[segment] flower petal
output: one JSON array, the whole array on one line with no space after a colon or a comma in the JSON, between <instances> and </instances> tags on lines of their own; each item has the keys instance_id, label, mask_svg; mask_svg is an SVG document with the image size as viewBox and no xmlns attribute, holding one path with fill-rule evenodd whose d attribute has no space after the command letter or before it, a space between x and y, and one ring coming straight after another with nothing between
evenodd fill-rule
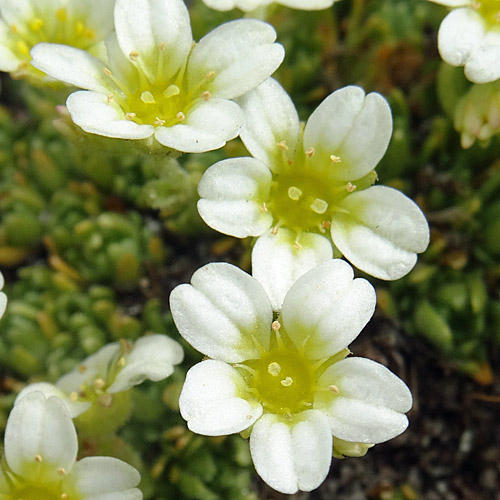
<instances>
[{"instance_id":1,"label":"flower petal","mask_svg":"<svg viewBox=\"0 0 500 500\"><path fill-rule=\"evenodd\" d=\"M151 83L155 82L159 76L162 80L167 81L175 75L184 64L191 49L192 41L191 27L187 8L182 0L117 0L115 8L115 24L118 41L122 50L125 55L135 52L139 54L136 59L136 63L143 71ZM157 74L160 66L161 73Z\"/></svg>"},{"instance_id":2,"label":"flower petal","mask_svg":"<svg viewBox=\"0 0 500 500\"><path fill-rule=\"evenodd\" d=\"M416 254L425 251L429 242L429 229L425 216L415 203L398 190L384 186L374 186L362 191L353 193L342 201L341 207L349 211L349 213L337 213L332 220L331 233L333 242L344 255L353 265L367 273L380 279L391 280L399 279L410 271L416 263Z\"/></svg>"},{"instance_id":3,"label":"flower petal","mask_svg":"<svg viewBox=\"0 0 500 500\"><path fill-rule=\"evenodd\" d=\"M7 424L4 443L7 463L14 473L42 484L61 480L58 469L63 469L69 474L76 460L78 446L76 432L71 417L63 401L54 396L47 398L39 391L27 395L15 405L10 414Z\"/></svg>"},{"instance_id":4,"label":"flower petal","mask_svg":"<svg viewBox=\"0 0 500 500\"><path fill-rule=\"evenodd\" d=\"M0 19L0 71L11 72L15 71L18 67L21 61L21 59L9 48L10 36L12 32L10 28Z\"/></svg>"},{"instance_id":5,"label":"flower petal","mask_svg":"<svg viewBox=\"0 0 500 500\"><path fill-rule=\"evenodd\" d=\"M340 158L340 162L336 163L333 172L338 179L348 181L359 179L369 173L377 164L384 154L388 146L392 132L392 116L388 103L380 94L372 93L365 96L363 89L355 86L348 86L333 93L322 102L309 118L304 131L304 149L314 148L316 152L311 161L318 169L333 164L329 156L334 155Z\"/></svg>"},{"instance_id":6,"label":"flower petal","mask_svg":"<svg viewBox=\"0 0 500 500\"><path fill-rule=\"evenodd\" d=\"M132 466L118 459L111 457L86 457L77 462L71 475L63 480L62 485L63 491L71 498L78 498L82 500L142 500L142 494L139 489L135 488L139 483L141 478L139 472Z\"/></svg>"},{"instance_id":7,"label":"flower petal","mask_svg":"<svg viewBox=\"0 0 500 500\"><path fill-rule=\"evenodd\" d=\"M36 4L31 0L15 0L7 1L9 0L0 2L0 10L2 18L6 21L8 25L15 25L19 28L23 27L27 21L35 16L34 8Z\"/></svg>"},{"instance_id":8,"label":"flower petal","mask_svg":"<svg viewBox=\"0 0 500 500\"><path fill-rule=\"evenodd\" d=\"M101 0L98 2L83 2L80 0L69 0L66 5L68 13L68 18L75 18L85 22L85 23L93 32L96 40L102 40L114 29L113 12L115 0Z\"/></svg>"},{"instance_id":9,"label":"flower petal","mask_svg":"<svg viewBox=\"0 0 500 500\"><path fill-rule=\"evenodd\" d=\"M73 47L58 44L40 43L31 49L32 65L54 78L81 88L103 93L107 96L110 92L107 83L107 77L103 71L106 67L104 63L87 52Z\"/></svg>"},{"instance_id":10,"label":"flower petal","mask_svg":"<svg viewBox=\"0 0 500 500\"><path fill-rule=\"evenodd\" d=\"M269 78L256 88L240 98L239 102L246 116L246 121L241 133L241 138L249 152L256 158L267 164L272 171L283 162L283 150L276 145L284 142L292 155L296 148L299 135L300 125L298 115L294 105L287 93L276 80Z\"/></svg>"},{"instance_id":11,"label":"flower petal","mask_svg":"<svg viewBox=\"0 0 500 500\"><path fill-rule=\"evenodd\" d=\"M471 5L471 4L473 0L428 0L430 1L434 3L435 3L449 7L458 7L462 6Z\"/></svg>"},{"instance_id":12,"label":"flower petal","mask_svg":"<svg viewBox=\"0 0 500 500\"><path fill-rule=\"evenodd\" d=\"M492 30L485 34L477 46L473 48L465 65L465 74L467 78L475 83L484 83L491 82L500 78L500 33Z\"/></svg>"},{"instance_id":13,"label":"flower petal","mask_svg":"<svg viewBox=\"0 0 500 500\"><path fill-rule=\"evenodd\" d=\"M262 209L269 197L272 178L271 173L265 164L255 158L243 158L232 158L218 162L210 167L203 175L198 186L198 192L201 197L198 203L198 210L203 220L212 228L223 233L241 238L249 236L258 236L272 225L272 214Z\"/></svg>"},{"instance_id":14,"label":"flower petal","mask_svg":"<svg viewBox=\"0 0 500 500\"><path fill-rule=\"evenodd\" d=\"M278 0L278 3L291 8L307 10L321 10L329 7L333 5L336 0Z\"/></svg>"},{"instance_id":15,"label":"flower petal","mask_svg":"<svg viewBox=\"0 0 500 500\"><path fill-rule=\"evenodd\" d=\"M147 335L136 340L130 353L126 357L126 364L119 372L114 381L106 391L110 393L115 393L127 390L136 385L138 385L145 380L159 381L164 379L173 373L174 366L182 362L184 353L179 343L164 335L157 334L155 335Z\"/></svg>"},{"instance_id":16,"label":"flower petal","mask_svg":"<svg viewBox=\"0 0 500 500\"><path fill-rule=\"evenodd\" d=\"M262 406L258 403L247 399L246 383L237 370L224 362L212 360L206 360L193 366L188 372L179 401L181 415L187 422L190 430L199 434L212 436L225 435L240 432L251 426L262 414Z\"/></svg>"},{"instance_id":17,"label":"flower petal","mask_svg":"<svg viewBox=\"0 0 500 500\"><path fill-rule=\"evenodd\" d=\"M106 137L110 137L126 139L145 139L151 136L154 132L154 127L151 125L140 125L130 120L125 119L124 114L116 108L114 104L109 103L106 94L89 91L78 91L71 94L68 98L66 104L68 109L75 124L79 126L86 132L101 135Z\"/></svg>"},{"instance_id":18,"label":"flower petal","mask_svg":"<svg viewBox=\"0 0 500 500\"><path fill-rule=\"evenodd\" d=\"M302 233L300 237L300 248L296 243L296 233L287 229L280 228L276 235L269 231L261 236L257 241L252 251L252 275L261 283L270 299L274 310L280 311L286 294L292 285L305 273L318 264L332 258L333 254L332 246L329 240L321 235L310 233Z\"/></svg>"},{"instance_id":19,"label":"flower petal","mask_svg":"<svg viewBox=\"0 0 500 500\"><path fill-rule=\"evenodd\" d=\"M183 152L198 153L218 149L224 146L226 142L234 138L238 135L244 120L242 112L238 105L230 100L212 98L207 102L201 99L187 112L183 123L168 127L157 127L155 131L155 138L163 145Z\"/></svg>"},{"instance_id":20,"label":"flower petal","mask_svg":"<svg viewBox=\"0 0 500 500\"><path fill-rule=\"evenodd\" d=\"M250 437L250 448L253 461L257 472L265 482L278 491L288 494L294 494L297 490L311 491L319 486L327 476L331 462L332 452L332 437L327 418L323 413L315 410L308 410L297 415L295 421L289 424L277 415L266 414L257 421Z\"/></svg>"},{"instance_id":21,"label":"flower petal","mask_svg":"<svg viewBox=\"0 0 500 500\"><path fill-rule=\"evenodd\" d=\"M213 358L232 363L258 358L260 354L256 342L268 350L272 319L272 309L264 290L256 280L236 267L225 263L213 263L202 267L194 273L191 281L192 285L180 285L173 290L170 296L170 305L174 321L181 335L199 351Z\"/></svg>"},{"instance_id":22,"label":"flower petal","mask_svg":"<svg viewBox=\"0 0 500 500\"><path fill-rule=\"evenodd\" d=\"M192 51L188 62L187 77L189 88L198 87L203 81L207 82L201 90L209 90L215 97L232 98L242 95L258 85L271 75L281 63L284 57L284 49L280 44L274 43L277 34L271 25L257 20L246 19L228 22L218 27L202 38ZM207 80L207 75L212 71L216 73L212 81Z\"/></svg>"},{"instance_id":23,"label":"flower petal","mask_svg":"<svg viewBox=\"0 0 500 500\"><path fill-rule=\"evenodd\" d=\"M465 64L471 53L480 43L484 35L484 29L482 20L479 14L470 8L459 8L449 13L445 18L441 24L438 35L438 46L440 54L444 61L453 66L461 66Z\"/></svg>"},{"instance_id":24,"label":"flower petal","mask_svg":"<svg viewBox=\"0 0 500 500\"><path fill-rule=\"evenodd\" d=\"M370 319L374 312L376 301L375 291L368 281L360 278L353 279L353 269L344 260L334 259L318 265L299 279L292 287L286 296L283 304L282 319L285 330L297 347L304 346L306 355L311 359L319 359L334 355L348 346L351 341L355 339Z\"/></svg>"}]
</instances>

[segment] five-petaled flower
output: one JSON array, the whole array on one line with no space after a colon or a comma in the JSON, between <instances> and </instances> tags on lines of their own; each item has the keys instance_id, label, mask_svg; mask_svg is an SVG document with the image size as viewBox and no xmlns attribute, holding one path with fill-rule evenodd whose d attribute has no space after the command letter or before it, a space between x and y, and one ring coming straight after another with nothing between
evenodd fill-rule
<instances>
[{"instance_id":1,"label":"five-petaled flower","mask_svg":"<svg viewBox=\"0 0 500 500\"><path fill-rule=\"evenodd\" d=\"M361 88L352 86L338 90L324 100L311 116L302 131L294 105L282 87L274 79L269 79L240 100L248 120L240 136L253 157L233 158L216 163L206 171L199 184L198 212L208 225L217 230L236 237L259 236L252 253L252 273L264 286L271 298L275 310L279 310L285 293L299 276L318 263L333 257L332 243L353 265L377 278L395 280L407 274L416 263L416 254L425 250L429 240L428 224L419 207L401 192L385 186L372 186L376 179L374 168L386 151L392 131L392 119L390 109L385 99L377 93L366 95Z\"/></svg>"},{"instance_id":2,"label":"five-petaled flower","mask_svg":"<svg viewBox=\"0 0 500 500\"><path fill-rule=\"evenodd\" d=\"M318 10L330 7L337 0L203 0L206 5L216 10L225 11L237 8L247 12L254 10L261 6L275 3L296 9L307 10Z\"/></svg>"},{"instance_id":3,"label":"five-petaled flower","mask_svg":"<svg viewBox=\"0 0 500 500\"><path fill-rule=\"evenodd\" d=\"M31 65L30 49L40 42L59 43L89 51L97 54L105 38L113 29L112 12L115 0L57 0L53 1L41 0L1 0L0 7L1 18L0 23L0 70L9 72L16 78L28 78L32 83L41 84L53 84L54 80Z\"/></svg>"},{"instance_id":4,"label":"five-petaled flower","mask_svg":"<svg viewBox=\"0 0 500 500\"><path fill-rule=\"evenodd\" d=\"M7 423L4 442L4 455L0 472L0 497L4 500L32 499L43 500L94 500L98 499L115 500L142 500L142 493L136 487L140 481L140 475L135 468L120 460L109 457L88 457L76 462L78 443L74 426L67 408L61 400L54 396L47 398L39 391L27 395L13 408Z\"/></svg>"},{"instance_id":5,"label":"five-petaled flower","mask_svg":"<svg viewBox=\"0 0 500 500\"><path fill-rule=\"evenodd\" d=\"M500 78L500 0L431 0L429 1L454 8L443 21L440 27L438 35L438 45L440 54L444 61L453 66L464 66L465 74L468 79L476 83L487 83Z\"/></svg>"},{"instance_id":6,"label":"five-petaled flower","mask_svg":"<svg viewBox=\"0 0 500 500\"><path fill-rule=\"evenodd\" d=\"M180 411L193 432L213 436L242 432L250 435L250 449L257 472L269 485L281 492L309 491L319 486L328 473L333 452L361 456L370 444L383 442L396 436L406 429L408 422L405 414L412 406L411 393L405 384L385 367L373 361L357 357L348 358L348 344L354 340L373 314L376 300L374 288L364 279L353 279L353 270L344 260L334 259L321 264L307 273L294 284L285 298L281 314L275 320L269 299L258 281L234 266L224 263L208 264L194 273L191 283L178 286L171 294L170 301L173 318L182 336L197 349L211 358L200 362L189 370L180 398Z\"/></svg>"},{"instance_id":7,"label":"five-petaled flower","mask_svg":"<svg viewBox=\"0 0 500 500\"><path fill-rule=\"evenodd\" d=\"M33 64L55 78L87 90L74 92L69 97L66 104L74 122L87 132L114 138L145 140L149 148L155 145L153 138L161 145L180 152L203 152L219 148L239 134L244 118L240 108L232 99L254 88L276 70L284 56L283 46L275 43L276 34L271 25L255 20L239 20L221 25L208 34L197 44L193 43L188 10L182 0L116 0L114 18L116 33L106 39L107 58L105 62L91 56L87 52L56 44L39 44L32 50Z\"/></svg>"}]
</instances>

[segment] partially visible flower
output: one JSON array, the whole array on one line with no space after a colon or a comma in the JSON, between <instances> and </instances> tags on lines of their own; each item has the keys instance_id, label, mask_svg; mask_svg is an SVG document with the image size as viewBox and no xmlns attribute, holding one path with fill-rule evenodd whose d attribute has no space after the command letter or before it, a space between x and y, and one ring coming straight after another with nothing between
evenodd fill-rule
<instances>
[{"instance_id":1,"label":"partially visible flower","mask_svg":"<svg viewBox=\"0 0 500 500\"><path fill-rule=\"evenodd\" d=\"M6 309L7 303L7 298L6 294L2 291L4 284L4 279L2 273L0 273L0 318L2 317Z\"/></svg>"},{"instance_id":2,"label":"partially visible flower","mask_svg":"<svg viewBox=\"0 0 500 500\"><path fill-rule=\"evenodd\" d=\"M338 90L324 100L311 116L302 131L293 102L276 81L269 79L240 100L248 120L240 136L254 158L234 158L221 161L210 167L200 181L198 209L205 222L214 229L236 237L259 236L252 253L252 273L264 286L271 298L275 309L279 310L285 293L296 279L313 266L333 257L332 243L356 267L378 278L389 280L399 279L412 269L417 259L416 254L425 250L430 239L427 221L418 206L402 193L392 188L372 185L376 179L375 167L386 151L392 131L392 119L388 104L380 94L372 93L366 96L362 88L351 86Z\"/></svg>"},{"instance_id":3,"label":"partially visible flower","mask_svg":"<svg viewBox=\"0 0 500 500\"><path fill-rule=\"evenodd\" d=\"M307 10L320 10L330 7L337 0L203 0L205 4L211 8L222 11L227 11L236 8L238 8L244 11L251 11L261 6L275 3L296 9Z\"/></svg>"},{"instance_id":4,"label":"partially visible flower","mask_svg":"<svg viewBox=\"0 0 500 500\"><path fill-rule=\"evenodd\" d=\"M77 435L67 408L63 402L57 397L46 398L41 392L34 392L28 395L13 408L7 423L4 442L4 455L0 472L0 497L4 500L32 499L43 500L55 499L68 500L142 500L142 493L136 487L140 481L140 474L135 468L120 460L110 457L88 457L76 462L78 447Z\"/></svg>"},{"instance_id":5,"label":"partially visible flower","mask_svg":"<svg viewBox=\"0 0 500 500\"><path fill-rule=\"evenodd\" d=\"M49 396L55 395L64 401L72 417L78 417L77 424L86 431L94 434L109 432L119 427L128 418L130 402L130 394L128 390L146 380L159 381L171 375L175 366L183 360L183 350L179 344L165 335L156 334L140 337L132 346L126 341L106 345L94 354L85 359L78 367L58 380L55 385L43 382L31 384L21 391L16 400L17 405L26 395L34 391L40 391Z\"/></svg>"},{"instance_id":6,"label":"partially visible flower","mask_svg":"<svg viewBox=\"0 0 500 500\"><path fill-rule=\"evenodd\" d=\"M33 64L53 77L87 90L71 93L66 104L74 122L87 132L114 138L145 140L148 147L155 146L154 141L173 150L184 152L202 152L219 148L239 134L244 118L239 106L232 100L255 87L277 69L284 56L283 46L274 43L277 35L271 25L255 20L237 20L220 26L208 34L197 44L193 43L188 11L182 0L117 0L114 13L116 33L106 39L107 59L103 62L80 50L60 45L40 44L32 50Z\"/></svg>"},{"instance_id":7,"label":"partially visible flower","mask_svg":"<svg viewBox=\"0 0 500 500\"><path fill-rule=\"evenodd\" d=\"M93 52L97 52L104 39L113 29L112 11L114 4L114 0L1 0L0 5L0 70L11 73L14 78L27 78L33 83L53 83L53 79L31 65L30 49L40 42L48 42L64 44Z\"/></svg>"},{"instance_id":8,"label":"partially visible flower","mask_svg":"<svg viewBox=\"0 0 500 500\"><path fill-rule=\"evenodd\" d=\"M318 487L327 475L334 450L339 454L361 455L372 445L395 437L406 429L408 422L405 414L412 406L411 392L403 382L382 365L364 358L348 357L348 344L353 341L372 316L376 300L374 288L364 279L353 279L353 269L344 261L336 259L319 265L297 281L286 295L281 315L274 322L271 303L259 282L236 267L223 263L209 264L195 272L189 285L180 285L171 292L170 301L173 318L182 336L197 349L211 358L197 364L189 370L179 401L181 414L186 419L190 430L203 435L216 436L241 432L250 437L250 450L258 474L272 487L281 492L292 494L298 490L309 491Z\"/></svg>"},{"instance_id":9,"label":"partially visible flower","mask_svg":"<svg viewBox=\"0 0 500 500\"><path fill-rule=\"evenodd\" d=\"M431 0L430 1L453 8L443 21L440 27L438 35L438 45L440 54L444 61L453 66L464 66L465 74L468 79L476 83L485 83L500 79L500 0Z\"/></svg>"}]
</instances>

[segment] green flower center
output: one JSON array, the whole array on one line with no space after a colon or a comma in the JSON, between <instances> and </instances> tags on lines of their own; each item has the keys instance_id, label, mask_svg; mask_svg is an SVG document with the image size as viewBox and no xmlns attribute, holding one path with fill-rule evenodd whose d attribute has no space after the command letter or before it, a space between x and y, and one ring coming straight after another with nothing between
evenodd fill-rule
<instances>
[{"instance_id":1,"label":"green flower center","mask_svg":"<svg viewBox=\"0 0 500 500\"><path fill-rule=\"evenodd\" d=\"M500 25L500 0L478 0L472 5L490 26L496 26Z\"/></svg>"},{"instance_id":2,"label":"green flower center","mask_svg":"<svg viewBox=\"0 0 500 500\"><path fill-rule=\"evenodd\" d=\"M58 492L56 488L52 489L45 488L36 486L27 486L17 490L10 495L9 494L8 500L61 500L62 496L60 492Z\"/></svg>"}]
</instances>

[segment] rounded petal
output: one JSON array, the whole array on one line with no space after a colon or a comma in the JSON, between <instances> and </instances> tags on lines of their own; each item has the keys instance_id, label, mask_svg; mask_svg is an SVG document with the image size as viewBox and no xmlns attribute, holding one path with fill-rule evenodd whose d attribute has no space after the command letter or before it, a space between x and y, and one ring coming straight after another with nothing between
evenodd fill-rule
<instances>
[{"instance_id":1,"label":"rounded petal","mask_svg":"<svg viewBox=\"0 0 500 500\"><path fill-rule=\"evenodd\" d=\"M67 492L69 498L78 498L82 500L142 500L142 494L139 489L135 488L139 483L141 478L139 472L132 466L118 459L111 457L86 457L77 462L71 475L63 480L62 485L63 491Z\"/></svg>"},{"instance_id":2,"label":"rounded petal","mask_svg":"<svg viewBox=\"0 0 500 500\"><path fill-rule=\"evenodd\" d=\"M380 279L391 280L399 279L410 271L416 263L416 254L425 251L429 242L429 228L426 218L418 206L404 194L395 189L384 186L374 186L362 191L353 193L343 200L341 207L350 213L337 213L332 220L331 233L334 244L353 265L365 272Z\"/></svg>"},{"instance_id":3,"label":"rounded petal","mask_svg":"<svg viewBox=\"0 0 500 500\"><path fill-rule=\"evenodd\" d=\"M494 81L500 78L500 34L496 31L489 31L483 37L478 45L472 50L468 59L465 65L465 74L468 79L476 83L486 83Z\"/></svg>"},{"instance_id":4,"label":"rounded petal","mask_svg":"<svg viewBox=\"0 0 500 500\"><path fill-rule=\"evenodd\" d=\"M7 424L4 443L6 460L13 472L23 477L28 477L32 481L37 481L41 484L58 481L62 478L57 470L63 469L69 474L75 462L78 446L76 432L66 405L58 398L54 396L47 398L38 391L27 395L15 405L10 414Z\"/></svg>"},{"instance_id":5,"label":"rounded petal","mask_svg":"<svg viewBox=\"0 0 500 500\"><path fill-rule=\"evenodd\" d=\"M128 139L145 139L151 136L154 132L154 127L151 125L140 125L130 120L125 119L124 113L116 108L114 104L109 103L107 96L101 93L89 91L79 91L71 94L68 98L66 104L68 109L75 124L79 126L86 132L109 137Z\"/></svg>"},{"instance_id":6,"label":"rounded petal","mask_svg":"<svg viewBox=\"0 0 500 500\"><path fill-rule=\"evenodd\" d=\"M138 339L135 343L131 351L126 357L126 364L119 372L114 381L106 391L110 393L115 393L127 390L136 385L138 385L145 380L159 381L164 379L173 373L174 366L182 362L184 354L182 348L179 343L170 338L165 335L155 334L157 335L147 335Z\"/></svg>"},{"instance_id":7,"label":"rounded petal","mask_svg":"<svg viewBox=\"0 0 500 500\"><path fill-rule=\"evenodd\" d=\"M218 149L224 146L227 141L236 137L239 133L244 120L241 110L237 104L225 99L212 98L208 102L200 99L186 114L186 118L182 123L169 127L157 127L155 131L155 138L163 145L183 152L198 153Z\"/></svg>"},{"instance_id":8,"label":"rounded petal","mask_svg":"<svg viewBox=\"0 0 500 500\"><path fill-rule=\"evenodd\" d=\"M13 50L9 47L11 35L12 31L0 18L0 71L11 72L17 70L22 60L19 56L17 56Z\"/></svg>"},{"instance_id":9,"label":"rounded petal","mask_svg":"<svg viewBox=\"0 0 500 500\"><path fill-rule=\"evenodd\" d=\"M449 7L459 7L468 5L472 5L471 4L473 0L429 0L429 1Z\"/></svg>"},{"instance_id":10,"label":"rounded petal","mask_svg":"<svg viewBox=\"0 0 500 500\"><path fill-rule=\"evenodd\" d=\"M199 434L213 436L225 435L240 432L251 426L262 414L263 408L257 401L249 401L244 379L235 368L221 361L207 360L199 363L189 370L180 396L179 403L181 415L187 422L190 430Z\"/></svg>"},{"instance_id":11,"label":"rounded petal","mask_svg":"<svg viewBox=\"0 0 500 500\"><path fill-rule=\"evenodd\" d=\"M341 180L350 181L358 179L369 173L378 163L387 149L392 132L392 117L390 108L386 100L379 93L372 93L365 96L363 89L355 86L349 86L336 91L324 100L313 113L307 122L304 133L304 149L314 148L316 152L311 161L316 167L324 169L326 165L332 165L330 155L338 156L341 160L333 166L335 176Z\"/></svg>"},{"instance_id":12,"label":"rounded petal","mask_svg":"<svg viewBox=\"0 0 500 500\"><path fill-rule=\"evenodd\" d=\"M85 20L85 24L90 27L95 34L95 38L98 40L102 40L114 29L113 12L115 0L101 0L98 2L81 2L81 0L69 0L67 3L68 17L73 17L83 19Z\"/></svg>"},{"instance_id":13,"label":"rounded petal","mask_svg":"<svg viewBox=\"0 0 500 500\"><path fill-rule=\"evenodd\" d=\"M211 8L221 11L227 11L236 8L236 7L244 11L250 11L254 9L259 6L262 2L262 0L203 0L205 4Z\"/></svg>"},{"instance_id":14,"label":"rounded petal","mask_svg":"<svg viewBox=\"0 0 500 500\"><path fill-rule=\"evenodd\" d=\"M291 286L305 273L321 262L332 259L333 255L332 245L328 239L320 235L311 233L303 233L300 237L300 247L296 246L296 233L287 229L280 228L275 235L270 230L258 239L252 251L252 274L262 285L270 299L274 311L280 311L285 297Z\"/></svg>"},{"instance_id":15,"label":"rounded petal","mask_svg":"<svg viewBox=\"0 0 500 500\"><path fill-rule=\"evenodd\" d=\"M5 0L0 3L0 10L2 18L10 25L24 25L27 21L35 16L35 10L34 12L35 2L32 0Z\"/></svg>"},{"instance_id":16,"label":"rounded petal","mask_svg":"<svg viewBox=\"0 0 500 500\"><path fill-rule=\"evenodd\" d=\"M306 10L321 10L329 7L333 5L336 0L278 0L279 4L292 8Z\"/></svg>"},{"instance_id":17,"label":"rounded petal","mask_svg":"<svg viewBox=\"0 0 500 500\"><path fill-rule=\"evenodd\" d=\"M110 92L106 83L107 77L104 72L105 64L98 59L92 56L86 51L65 45L46 43L39 43L31 51L31 55L32 59L31 64L55 79L85 89L103 93L106 95Z\"/></svg>"},{"instance_id":18,"label":"rounded petal","mask_svg":"<svg viewBox=\"0 0 500 500\"><path fill-rule=\"evenodd\" d=\"M284 141L292 154L296 148L299 136L300 126L298 114L292 101L286 92L276 80L269 78L257 87L240 98L239 102L244 112L246 118L245 125L242 130L240 136L249 152L256 158L265 163L273 172L276 165L280 165L283 160L283 150L276 146Z\"/></svg>"},{"instance_id":19,"label":"rounded petal","mask_svg":"<svg viewBox=\"0 0 500 500\"><path fill-rule=\"evenodd\" d=\"M170 296L170 306L174 321L181 335L199 351L213 358L232 363L258 358L260 354L256 346L256 342L268 350L269 345L272 317L272 309L264 290L258 281L236 267L225 263L213 263L202 267L194 273L190 285L180 285L173 290Z\"/></svg>"},{"instance_id":20,"label":"rounded petal","mask_svg":"<svg viewBox=\"0 0 500 500\"><path fill-rule=\"evenodd\" d=\"M281 63L284 57L284 50L282 46L274 42L276 38L276 32L272 26L261 21L249 19L226 22L203 37L193 49L189 59L187 71L187 80L190 88L196 87L205 79L210 72L214 72L215 76L211 82L207 81L206 87L215 97L232 98L242 95L258 85L271 75Z\"/></svg>"},{"instance_id":21,"label":"rounded petal","mask_svg":"<svg viewBox=\"0 0 500 500\"><path fill-rule=\"evenodd\" d=\"M258 236L267 230L272 224L272 214L264 210L264 202L268 201L272 178L271 173L265 164L254 158L231 158L219 162L211 166L203 175L198 186L198 192L201 198L198 203L198 210L203 220L212 228L223 233L241 238L249 236Z\"/></svg>"},{"instance_id":22,"label":"rounded petal","mask_svg":"<svg viewBox=\"0 0 500 500\"><path fill-rule=\"evenodd\" d=\"M135 52L139 54L136 59L136 63L143 71L151 83L155 82L158 76L166 81L173 77L185 63L192 46L192 39L191 28L188 11L182 0L116 0L114 17L116 32L119 44L125 56ZM162 69L161 74L157 75L160 64Z\"/></svg>"},{"instance_id":23,"label":"rounded petal","mask_svg":"<svg viewBox=\"0 0 500 500\"><path fill-rule=\"evenodd\" d=\"M344 260L334 259L318 265L299 279L292 287L286 296L283 304L282 321L286 331L297 347L304 345L306 355L311 359L320 359L334 355L349 345L358 335L370 319L374 312L376 301L375 291L369 282L360 278L353 279L353 269Z\"/></svg>"},{"instance_id":24,"label":"rounded petal","mask_svg":"<svg viewBox=\"0 0 500 500\"><path fill-rule=\"evenodd\" d=\"M256 422L250 437L250 448L253 461L257 472L265 482L278 491L288 494L294 494L297 490L311 491L319 486L327 476L331 462L332 452L332 437L327 418L323 413L315 410L309 410L298 414L292 424L285 421L277 415L266 414Z\"/></svg>"},{"instance_id":25,"label":"rounded petal","mask_svg":"<svg viewBox=\"0 0 500 500\"><path fill-rule=\"evenodd\" d=\"M482 20L479 14L470 8L461 8L451 11L445 18L441 24L438 35L438 46L440 54L444 61L453 66L461 66L465 64L471 53L479 45L484 34L484 29Z\"/></svg>"}]
</instances>

